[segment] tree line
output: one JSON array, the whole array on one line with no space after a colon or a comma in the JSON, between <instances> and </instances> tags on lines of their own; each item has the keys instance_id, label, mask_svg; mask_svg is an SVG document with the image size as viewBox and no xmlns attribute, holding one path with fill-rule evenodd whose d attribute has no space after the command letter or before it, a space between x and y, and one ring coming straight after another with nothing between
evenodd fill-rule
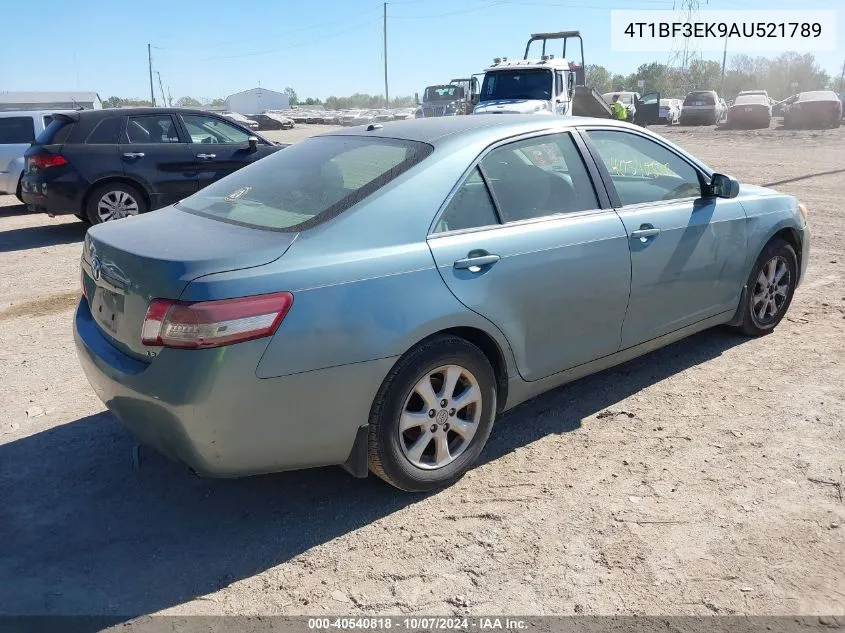
<instances>
[{"instance_id":1,"label":"tree line","mask_svg":"<svg viewBox=\"0 0 845 633\"><path fill-rule=\"evenodd\" d=\"M732 56L727 65L723 80L721 63L711 60L694 60L685 71L655 62L640 65L636 71L627 75L612 73L602 65L586 65L586 85L602 93L617 91L636 91L642 94L658 91L666 97L684 97L691 89L716 90L726 99L733 99L741 90L766 89L772 98L780 100L799 92L824 89L843 91L842 77L833 77L820 67L811 53L803 54L788 52L774 58L756 57L740 54ZM384 95L357 93L347 97L330 96L323 100L311 97L300 99L294 88L286 87L283 92L289 97L290 106L309 106L320 105L329 110L358 109L375 109L384 107ZM223 108L225 101L221 98L207 99L184 96L167 105L186 107L210 106ZM150 106L149 100L131 98L127 99L113 96L103 101L103 107ZM394 108L414 106L416 100L412 95L390 99L390 107ZM644 88L637 87L640 80L644 82Z\"/></svg>"},{"instance_id":2,"label":"tree line","mask_svg":"<svg viewBox=\"0 0 845 633\"><path fill-rule=\"evenodd\" d=\"M683 98L690 90L715 90L726 99L733 99L742 90L765 89L773 99L781 100L799 92L826 89L842 91L842 77L833 77L819 66L812 54L802 54L787 52L775 58L756 57L740 54L730 57L722 80L722 67L719 62L711 60L694 60L686 71L655 62L640 65L636 71L628 75L613 74L602 65L586 65L586 84L601 93L620 91L634 91L643 94L650 92L660 92L662 96ZM644 88L637 87L640 80L644 82Z\"/></svg>"}]
</instances>

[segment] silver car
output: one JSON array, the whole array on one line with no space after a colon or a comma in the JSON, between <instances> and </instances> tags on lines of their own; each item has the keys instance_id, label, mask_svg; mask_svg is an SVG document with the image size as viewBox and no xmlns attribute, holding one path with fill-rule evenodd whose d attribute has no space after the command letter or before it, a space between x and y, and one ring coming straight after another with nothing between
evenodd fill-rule
<instances>
[{"instance_id":1,"label":"silver car","mask_svg":"<svg viewBox=\"0 0 845 633\"><path fill-rule=\"evenodd\" d=\"M75 338L81 363L97 395L140 439L205 475L227 477L336 464L361 477L370 471L402 490L424 491L453 483L477 461L500 413L536 395L716 325L729 324L751 337L770 333L782 319L807 266L809 242L805 208L792 197L719 174L678 147L643 128L602 119L477 115L373 124L309 138L226 177L173 206L144 215L95 226L87 234L81 261L83 292L75 317Z\"/></svg>"},{"instance_id":2,"label":"silver car","mask_svg":"<svg viewBox=\"0 0 845 633\"><path fill-rule=\"evenodd\" d=\"M25 166L24 154L31 144L52 121L52 116L56 111L0 111L0 195L9 194L15 194L21 200L20 180Z\"/></svg>"}]
</instances>

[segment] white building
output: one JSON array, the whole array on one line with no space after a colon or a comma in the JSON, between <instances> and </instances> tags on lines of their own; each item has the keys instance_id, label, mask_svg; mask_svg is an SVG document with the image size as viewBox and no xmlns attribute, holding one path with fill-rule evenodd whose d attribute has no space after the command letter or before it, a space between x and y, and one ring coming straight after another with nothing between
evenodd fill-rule
<instances>
[{"instance_id":1,"label":"white building","mask_svg":"<svg viewBox=\"0 0 845 633\"><path fill-rule=\"evenodd\" d=\"M0 110L52 110L75 109L81 107L85 109L102 109L102 104L100 98L96 92L83 92L77 91L55 92L26 91L28 92L0 92Z\"/></svg>"},{"instance_id":2,"label":"white building","mask_svg":"<svg viewBox=\"0 0 845 633\"><path fill-rule=\"evenodd\" d=\"M289 98L286 94L262 88L254 88L228 96L225 101L226 109L233 112L244 115L257 114L262 114L268 110L285 109L289 109Z\"/></svg>"}]
</instances>

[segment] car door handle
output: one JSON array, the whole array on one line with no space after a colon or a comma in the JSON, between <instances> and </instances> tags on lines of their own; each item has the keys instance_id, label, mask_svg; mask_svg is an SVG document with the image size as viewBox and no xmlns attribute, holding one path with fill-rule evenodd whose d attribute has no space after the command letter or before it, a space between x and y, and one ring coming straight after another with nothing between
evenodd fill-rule
<instances>
[{"instance_id":1,"label":"car door handle","mask_svg":"<svg viewBox=\"0 0 845 633\"><path fill-rule=\"evenodd\" d=\"M127 153L123 153L124 158L131 159L135 159L144 157L146 155L142 152L125 152Z\"/></svg>"},{"instance_id":2,"label":"car door handle","mask_svg":"<svg viewBox=\"0 0 845 633\"><path fill-rule=\"evenodd\" d=\"M645 240L650 237L656 236L660 233L660 229L654 227L650 225L642 225L638 230L632 231L630 237L633 239L638 239Z\"/></svg>"},{"instance_id":3,"label":"car door handle","mask_svg":"<svg viewBox=\"0 0 845 633\"><path fill-rule=\"evenodd\" d=\"M196 155L197 158L203 160L211 160L216 158L216 154L208 154L202 153Z\"/></svg>"},{"instance_id":4,"label":"car door handle","mask_svg":"<svg viewBox=\"0 0 845 633\"><path fill-rule=\"evenodd\" d=\"M468 257L454 261L454 268L460 270L467 269L473 272L477 272L483 267L492 265L499 261L500 256L484 252L478 254L470 253Z\"/></svg>"}]
</instances>

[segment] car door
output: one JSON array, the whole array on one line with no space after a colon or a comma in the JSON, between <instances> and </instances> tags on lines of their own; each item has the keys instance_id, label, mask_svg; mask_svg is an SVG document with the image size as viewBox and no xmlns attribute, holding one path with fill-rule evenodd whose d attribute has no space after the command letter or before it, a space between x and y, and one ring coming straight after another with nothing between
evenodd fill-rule
<instances>
[{"instance_id":1,"label":"car door","mask_svg":"<svg viewBox=\"0 0 845 633\"><path fill-rule=\"evenodd\" d=\"M624 225L610 206L605 191L593 187L599 177L592 162L585 159L578 141L569 132L511 140L484 153L451 195L427 239L439 271L452 293L467 307L487 318L508 338L522 378L531 382L617 351L629 292L630 258Z\"/></svg>"},{"instance_id":2,"label":"car door","mask_svg":"<svg viewBox=\"0 0 845 633\"><path fill-rule=\"evenodd\" d=\"M259 138L252 132L220 117L202 114L184 114L179 115L189 140L191 152L198 175L199 188L203 188L215 181L247 165L280 149L280 147L271 144ZM258 139L254 146L249 142L250 137Z\"/></svg>"},{"instance_id":3,"label":"car door","mask_svg":"<svg viewBox=\"0 0 845 633\"><path fill-rule=\"evenodd\" d=\"M639 98L637 105L637 113L636 115L637 123L644 126L649 125L653 125L659 123L660 93L655 92L646 94Z\"/></svg>"},{"instance_id":4,"label":"car door","mask_svg":"<svg viewBox=\"0 0 845 633\"><path fill-rule=\"evenodd\" d=\"M622 348L636 345L724 312L733 311L737 305L745 272L746 246L746 217L742 205L736 200L702 195L706 176L685 157L656 140L634 130L586 128L585 138L605 177L610 197L626 228L631 252L631 296L622 332Z\"/></svg>"},{"instance_id":5,"label":"car door","mask_svg":"<svg viewBox=\"0 0 845 633\"><path fill-rule=\"evenodd\" d=\"M164 113L160 114L129 115L126 124L119 147L124 173L144 186L151 197L151 209L160 208L179 201L197 191L198 181L192 153L186 139L181 133L174 115Z\"/></svg>"}]
</instances>

